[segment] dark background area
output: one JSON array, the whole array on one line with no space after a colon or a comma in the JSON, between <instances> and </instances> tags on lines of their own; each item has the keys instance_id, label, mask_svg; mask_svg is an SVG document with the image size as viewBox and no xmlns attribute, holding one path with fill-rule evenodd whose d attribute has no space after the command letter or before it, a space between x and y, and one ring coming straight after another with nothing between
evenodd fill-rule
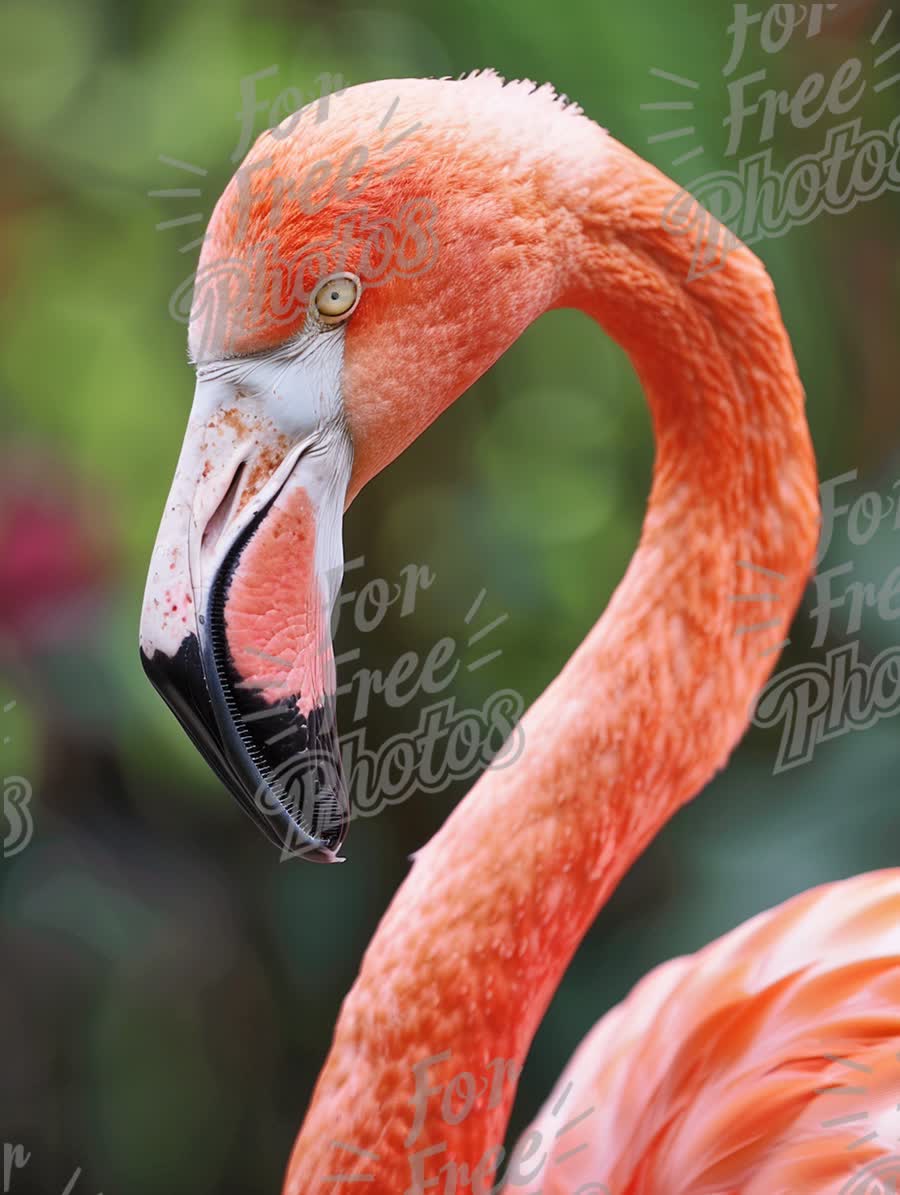
<instances>
[{"instance_id":1,"label":"dark background area","mask_svg":"<svg viewBox=\"0 0 900 1195\"><path fill-rule=\"evenodd\" d=\"M304 101L319 95L323 73L350 84L380 77L458 74L478 66L554 84L603 126L684 184L735 162L725 157L730 6L705 1L546 5L533 0L379 5L293 3L7 0L0 23L0 142L4 160L0 398L4 411L0 508L0 757L6 793L19 776L32 787L33 840L2 860L0 876L0 1142L23 1144L33 1156L10 1190L60 1193L79 1166L78 1193L275 1191L362 950L417 850L467 791L469 779L355 822L341 868L282 863L213 777L142 676L136 643L143 582L193 392L183 326L169 316L169 297L196 265L195 240L233 168L243 78L277 63L278 74L256 84L262 98L295 88ZM399 579L408 563L426 565L436 578L405 618L394 607L377 629L360 637L346 619L338 650L360 649L360 665L385 670L406 650L425 657L436 641L507 617L462 658L501 653L479 669L460 669L451 692L459 708L478 708L504 687L532 702L601 612L635 547L649 483L653 447L645 406L625 356L577 312L546 315L483 380L362 495L346 517L346 559L366 558L347 584ZM781 730L753 728L722 775L658 837L589 933L542 1026L519 1089L513 1133L531 1117L578 1040L652 965L701 945L755 912L816 883L900 862L898 719L888 716L819 744L806 765L775 773ZM838 496L891 491L900 474L898 195L890 193L756 244L774 277L805 384L822 479L857 471ZM900 13L872 47L887 6L841 2L818 33L766 56L752 40L738 73L765 68L771 84L794 92L813 70L830 78L847 58L859 56L867 87L855 111L866 129L887 129L897 115L900 86L874 87L900 70L900 56L874 61L900 39ZM863 662L898 644L898 622L867 608L858 629L836 608L824 644L813 646L812 589L778 668L825 662L829 650L857 641ZM839 519L824 567L851 563L848 579L884 586L900 557L892 515L865 544ZM820 148L838 118L827 113L805 130L783 117L769 145L779 169ZM374 699L363 725L369 749L416 725L423 698L397 709ZM691 114L641 107L686 95L651 68L696 81ZM759 124L749 125L741 157L763 149ZM160 200L148 191L199 188L200 196ZM653 140L682 123L696 128L691 138ZM157 225L198 213L200 220L158 230ZM359 730L345 701L338 724ZM472 628L464 616L486 590ZM703 154L673 167L696 144Z\"/></svg>"}]
</instances>

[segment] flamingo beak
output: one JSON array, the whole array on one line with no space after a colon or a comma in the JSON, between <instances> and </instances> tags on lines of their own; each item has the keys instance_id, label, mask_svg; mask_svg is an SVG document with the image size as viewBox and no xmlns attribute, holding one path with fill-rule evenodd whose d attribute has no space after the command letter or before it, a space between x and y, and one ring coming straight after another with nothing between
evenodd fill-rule
<instances>
[{"instance_id":1,"label":"flamingo beak","mask_svg":"<svg viewBox=\"0 0 900 1195\"><path fill-rule=\"evenodd\" d=\"M197 389L185 439L151 563L141 621L141 657L148 677L223 783L282 852L318 861L335 861L350 820L335 723L335 673L329 626L343 568L341 525L352 460L349 437L320 373L305 368L270 370L254 365L239 370L227 364L198 375Z\"/></svg>"}]
</instances>

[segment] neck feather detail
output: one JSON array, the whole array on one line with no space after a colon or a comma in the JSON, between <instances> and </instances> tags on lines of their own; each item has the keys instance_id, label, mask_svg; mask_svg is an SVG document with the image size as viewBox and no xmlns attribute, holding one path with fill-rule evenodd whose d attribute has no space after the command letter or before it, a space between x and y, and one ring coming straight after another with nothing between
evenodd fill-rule
<instances>
[{"instance_id":1,"label":"neck feather detail","mask_svg":"<svg viewBox=\"0 0 900 1195\"><path fill-rule=\"evenodd\" d=\"M454 1165L475 1190L487 1190L502 1166L500 1155L519 1071L538 1025L582 937L628 867L666 820L722 767L746 727L755 696L771 670L809 573L817 530L816 477L800 381L767 273L751 251L737 247L716 272L688 282L692 245L662 229L663 213L677 190L672 182L592 126L598 151L597 169L562 159L554 185L567 211L568 283L552 306L580 306L628 352L648 397L657 445L653 484L639 547L606 611L559 675L523 718L524 750L514 765L486 773L416 859L367 950L358 979L343 1005L331 1050L291 1160L286 1189L292 1195L318 1190L326 1175L371 1175L366 1191L389 1194L445 1187L415 1186ZM781 600L766 604L767 630L739 635L749 606L732 598L775 589ZM469 1080L473 1076L479 1095L459 1124L445 1114L463 1105Z\"/></svg>"}]
</instances>

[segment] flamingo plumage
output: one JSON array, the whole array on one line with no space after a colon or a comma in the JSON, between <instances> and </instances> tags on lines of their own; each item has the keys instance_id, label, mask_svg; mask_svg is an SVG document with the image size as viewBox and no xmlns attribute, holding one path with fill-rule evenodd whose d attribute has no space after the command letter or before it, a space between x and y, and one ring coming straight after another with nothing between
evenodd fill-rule
<instances>
[{"instance_id":1,"label":"flamingo plumage","mask_svg":"<svg viewBox=\"0 0 900 1195\"><path fill-rule=\"evenodd\" d=\"M523 752L512 767L487 771L416 859L376 932L338 1018L334 1039L287 1170L286 1195L362 1188L372 1193L490 1191L504 1167L501 1146L528 1046L580 940L624 873L661 826L727 762L774 662L812 566L818 525L816 472L799 377L768 274L748 248L732 247L715 270L691 277L694 241L662 226L676 185L548 89L482 72L461 80L399 80L361 85L332 98L327 120L311 108L260 138L216 207L203 247L189 335L199 374L195 404L148 582L141 643L148 672L221 776L267 830L293 828L311 858L334 860L347 824L333 724L333 662L322 644L340 562L340 512L547 309L575 306L590 315L629 354L650 404L658 454L640 545L601 619L522 721ZM884 1132L867 1137L854 1120L848 1074L871 1075L865 1111L879 1125L898 1097L889 1062L898 1049L900 872L884 872L815 890L753 920L695 956L660 966L589 1034L539 1115L504 1189L548 1194L837 1191L892 1161ZM367 285L364 238L345 234L361 204L369 224L396 229L418 202L428 268L397 269ZM321 764L302 771L309 802L288 810L279 778L286 761L250 728L270 716ZM509 1070L498 1092L481 1090L464 1116L448 1115L436 1096L417 1104L416 1087L427 1059L429 1083L445 1091L460 1074L482 1078L499 1059ZM755 568L779 574L782 599L757 635L738 634L741 595L753 593ZM283 262L294 264L278 304L269 292ZM556 1140L561 1097L576 1126Z\"/></svg>"}]
</instances>

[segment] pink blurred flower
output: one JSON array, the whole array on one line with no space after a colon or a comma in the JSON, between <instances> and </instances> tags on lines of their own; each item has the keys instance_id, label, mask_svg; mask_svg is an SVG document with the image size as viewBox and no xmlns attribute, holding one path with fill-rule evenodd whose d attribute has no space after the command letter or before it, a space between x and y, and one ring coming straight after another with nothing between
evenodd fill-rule
<instances>
[{"instance_id":1,"label":"pink blurred flower","mask_svg":"<svg viewBox=\"0 0 900 1195\"><path fill-rule=\"evenodd\" d=\"M100 500L75 481L59 462L41 454L16 452L14 458L0 458L0 647L25 652L79 639L99 615L113 569L112 534Z\"/></svg>"}]
</instances>

